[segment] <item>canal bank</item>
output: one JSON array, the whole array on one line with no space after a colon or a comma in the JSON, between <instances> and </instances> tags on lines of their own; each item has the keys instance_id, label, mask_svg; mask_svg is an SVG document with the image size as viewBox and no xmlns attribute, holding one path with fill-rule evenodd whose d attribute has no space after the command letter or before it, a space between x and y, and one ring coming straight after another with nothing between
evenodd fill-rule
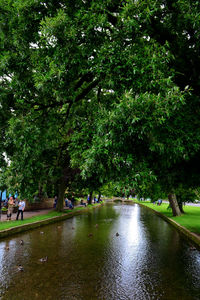
<instances>
[{"instance_id":1,"label":"canal bank","mask_svg":"<svg viewBox=\"0 0 200 300\"><path fill-rule=\"evenodd\" d=\"M17 225L17 223L16 222L20 222L22 223L22 221L14 221L14 226L12 227L7 228L3 230L0 230L0 239L8 237L14 234L20 233L33 229L47 225L53 223L65 220L71 218L80 214L85 213L89 211L102 205L103 205L103 203L99 203L99 204L90 205L86 207L80 206L82 207L77 207L76 206L74 210L65 210L65 212L60 215L54 216L49 216L48 218L48 214L41 215L41 213L39 213L42 219L43 216L45 218L44 219L37 221L33 221L31 217L29 221L29 219L25 219L23 222L27 222L28 223ZM11 224L7 223L9 227L9 225ZM37 217L37 212L36 215Z\"/></svg>"},{"instance_id":2,"label":"canal bank","mask_svg":"<svg viewBox=\"0 0 200 300\"><path fill-rule=\"evenodd\" d=\"M182 234L190 241L192 241L200 250L200 236L197 234L192 232L183 226L182 226L174 220L169 217L168 217L160 212L152 208L147 206L148 205L142 204L143 203L132 201L135 203L143 207L152 211L157 215L172 225Z\"/></svg>"},{"instance_id":3,"label":"canal bank","mask_svg":"<svg viewBox=\"0 0 200 300\"><path fill-rule=\"evenodd\" d=\"M112 205L106 204L98 208L57 223L31 230L0 240L0 296L1 300L35 299L40 300L46 299L51 300L57 299L68 300L89 300L93 299L118 300L130 299L141 300L153 299L166 300L200 300L200 254L198 250L191 251L190 244L176 229L152 212L135 204L125 204L115 203ZM23 273L17 269L20 264L23 268Z\"/></svg>"}]
</instances>

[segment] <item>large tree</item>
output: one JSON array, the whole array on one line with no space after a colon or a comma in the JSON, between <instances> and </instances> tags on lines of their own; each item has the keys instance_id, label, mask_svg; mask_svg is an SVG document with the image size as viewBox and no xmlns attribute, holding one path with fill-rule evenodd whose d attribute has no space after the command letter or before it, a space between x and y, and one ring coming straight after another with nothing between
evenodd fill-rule
<instances>
[{"instance_id":1,"label":"large tree","mask_svg":"<svg viewBox=\"0 0 200 300\"><path fill-rule=\"evenodd\" d=\"M128 44L131 40L130 52L135 56L134 66L127 68L127 77L132 79L132 84L127 89L127 93L117 101L109 112L103 112L97 126L96 136L93 140L95 145L82 154L89 159L84 161L81 169L92 169L92 163L102 159L97 150L101 148L101 152L110 154L107 160L106 167L110 161L111 173L116 166L120 166L120 173L123 178L125 173L138 185L141 180L144 184L145 177L149 174L149 179L156 177L165 192L169 194L169 198L175 215L180 214L175 195L176 190L179 194L182 185L189 188L199 185L199 175L198 160L200 147L199 116L199 80L200 76L199 69L200 60L198 55L199 49L199 16L200 8L198 2L184 1L174 1L172 5L171 1L128 1L123 11L123 25L126 29L126 39ZM138 43L138 27L145 43ZM151 61L147 55L146 48L152 57ZM137 45L140 49L132 45ZM98 144L98 149L94 146Z\"/></svg>"},{"instance_id":2,"label":"large tree","mask_svg":"<svg viewBox=\"0 0 200 300\"><path fill-rule=\"evenodd\" d=\"M47 181L59 186L59 208L61 209L65 189L69 181L67 176L71 171L68 152L72 135L76 135L79 130L85 131L84 124L80 126L75 121L83 109L87 118L90 113L95 126L94 130L88 132L86 140L89 145L88 149L74 147L74 138L72 146L74 150L73 159L79 159L79 168L91 179L97 170L99 178L108 177L126 182L140 177L137 181L154 180L159 170L163 171L176 163L193 158L199 152L199 132L194 130L199 123L198 110L199 59L197 54L199 49L198 29L199 23L199 5L190 1L175 1L172 6L171 1L65 1L44 1L26 0L22 2L15 0L1 1L1 60L0 73L2 85L2 93L1 106L2 110L8 105L8 118L5 123L7 128L3 134L6 139L3 146L11 160L9 171L12 184L14 179L22 193L30 193L30 187L47 184ZM93 106L93 112L90 111L90 103L98 103ZM183 97L185 89L190 93ZM169 194L174 193L170 185ZM192 76L190 70L192 64Z\"/></svg>"},{"instance_id":3,"label":"large tree","mask_svg":"<svg viewBox=\"0 0 200 300\"><path fill-rule=\"evenodd\" d=\"M69 164L68 145L71 133L71 123L76 112L82 106L82 102L88 102L98 97L102 90L110 91L109 102L113 97L113 92L118 95L122 94L127 84L127 76L123 76L126 68L126 54L122 55L126 42L120 29L122 25L121 20L118 16L122 8L121 1L78 1L72 2L64 0L58 1L44 1L26 0L22 2L15 0L1 1L1 61L0 72L2 87L1 110L6 113L5 107L8 106L9 116L6 122L6 129L4 133L4 148L11 162L7 172L7 183L10 188L18 188L22 195L30 197L37 188L50 183L59 186L59 208L61 208L65 189L68 183L67 176L70 170ZM112 76L116 75L115 81Z\"/></svg>"}]
</instances>

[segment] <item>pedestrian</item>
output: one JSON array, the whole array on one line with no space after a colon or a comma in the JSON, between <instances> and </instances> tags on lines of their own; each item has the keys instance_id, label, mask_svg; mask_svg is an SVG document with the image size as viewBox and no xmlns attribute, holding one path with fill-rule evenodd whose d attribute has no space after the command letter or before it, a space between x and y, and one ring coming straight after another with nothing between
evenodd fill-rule
<instances>
[{"instance_id":1,"label":"pedestrian","mask_svg":"<svg viewBox=\"0 0 200 300\"><path fill-rule=\"evenodd\" d=\"M56 208L58 199L57 195L56 197L55 195L53 208Z\"/></svg>"},{"instance_id":2,"label":"pedestrian","mask_svg":"<svg viewBox=\"0 0 200 300\"><path fill-rule=\"evenodd\" d=\"M65 201L65 206L68 207L68 198L66 196Z\"/></svg>"},{"instance_id":3,"label":"pedestrian","mask_svg":"<svg viewBox=\"0 0 200 300\"><path fill-rule=\"evenodd\" d=\"M17 199L16 197L14 201L15 202L15 206L18 207L19 201L18 197Z\"/></svg>"},{"instance_id":4,"label":"pedestrian","mask_svg":"<svg viewBox=\"0 0 200 300\"><path fill-rule=\"evenodd\" d=\"M4 207L8 207L8 202L9 198L7 197L4 201Z\"/></svg>"},{"instance_id":5,"label":"pedestrian","mask_svg":"<svg viewBox=\"0 0 200 300\"><path fill-rule=\"evenodd\" d=\"M7 217L7 221L10 220L11 220L11 218L13 211L15 205L13 196L11 196L8 201L8 206Z\"/></svg>"},{"instance_id":6,"label":"pedestrian","mask_svg":"<svg viewBox=\"0 0 200 300\"><path fill-rule=\"evenodd\" d=\"M158 199L157 205L160 206L162 204L162 200L160 199Z\"/></svg>"},{"instance_id":7,"label":"pedestrian","mask_svg":"<svg viewBox=\"0 0 200 300\"><path fill-rule=\"evenodd\" d=\"M18 204L18 210L16 219L17 221L20 213L21 215L21 220L23 220L23 214L25 207L25 200L20 200Z\"/></svg>"},{"instance_id":8,"label":"pedestrian","mask_svg":"<svg viewBox=\"0 0 200 300\"><path fill-rule=\"evenodd\" d=\"M74 208L70 199L68 202L68 205L69 209L73 209Z\"/></svg>"}]
</instances>

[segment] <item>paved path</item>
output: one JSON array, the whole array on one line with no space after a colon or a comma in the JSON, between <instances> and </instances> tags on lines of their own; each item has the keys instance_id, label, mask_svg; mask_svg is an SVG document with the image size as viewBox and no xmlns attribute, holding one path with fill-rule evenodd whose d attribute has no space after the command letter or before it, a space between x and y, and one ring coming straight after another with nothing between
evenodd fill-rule
<instances>
[{"instance_id":1,"label":"paved path","mask_svg":"<svg viewBox=\"0 0 200 300\"><path fill-rule=\"evenodd\" d=\"M188 205L189 206L193 206L200 207L200 203L186 203L186 207Z\"/></svg>"},{"instance_id":2,"label":"paved path","mask_svg":"<svg viewBox=\"0 0 200 300\"><path fill-rule=\"evenodd\" d=\"M186 201L185 206L191 206L200 207L200 203L191 203L193 202L189 203L187 202ZM164 200L163 203L169 203L169 202Z\"/></svg>"},{"instance_id":3,"label":"paved path","mask_svg":"<svg viewBox=\"0 0 200 300\"><path fill-rule=\"evenodd\" d=\"M45 209L30 211L25 211L24 214L24 219L26 219L34 216L47 214L49 212L54 210L54 208L49 208L51 209ZM7 215L5 214L1 214L1 219L0 221L6 221L7 219ZM186 205L200 207L200 203L196 204L197 203L186 203ZM12 220L15 220L16 218L16 213L13 213L12 218ZM168 201L163 201L163 203L168 203Z\"/></svg>"},{"instance_id":4,"label":"paved path","mask_svg":"<svg viewBox=\"0 0 200 300\"><path fill-rule=\"evenodd\" d=\"M25 211L24 214L24 219L26 219L34 216L47 214L49 212L55 210L52 208L48 209L44 209L32 211ZM1 221L6 221L7 219L7 215L5 214L1 214ZM14 220L16 219L16 215L18 214L14 213L13 214L11 219ZM19 218L20 220L21 215Z\"/></svg>"}]
</instances>

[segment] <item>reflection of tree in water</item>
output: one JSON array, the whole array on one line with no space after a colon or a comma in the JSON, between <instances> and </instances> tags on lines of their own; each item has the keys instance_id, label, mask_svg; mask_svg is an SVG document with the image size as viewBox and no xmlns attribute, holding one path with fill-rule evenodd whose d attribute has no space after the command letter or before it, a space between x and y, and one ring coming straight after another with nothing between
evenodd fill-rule
<instances>
[{"instance_id":1,"label":"reflection of tree in water","mask_svg":"<svg viewBox=\"0 0 200 300\"><path fill-rule=\"evenodd\" d=\"M65 221L47 226L29 232L12 239L8 239L0 244L0 276L0 282L7 276L7 289L4 299L51 299L118 299L122 298L127 299L141 299L158 298L162 299L162 295L169 293L173 299L178 299L175 290L179 291L183 300L194 299L188 295L188 287L191 286L191 295L197 295L198 281L199 272L193 262L196 252L191 253L187 244L171 226L150 212L135 205L113 205L109 204ZM17 272L15 268L16 264L23 264L24 272ZM48 262L43 264L39 262L39 258L48 256ZM6 253L5 248L8 244L11 250ZM20 245L20 239L24 239L24 245ZM2 290L5 290L5 285L1 284ZM88 237L88 233L93 233L92 237ZM198 256L194 262L198 262ZM116 236L117 230L120 235ZM41 230L45 233L40 234Z\"/></svg>"},{"instance_id":2,"label":"reflection of tree in water","mask_svg":"<svg viewBox=\"0 0 200 300\"><path fill-rule=\"evenodd\" d=\"M105 269L104 267L107 262L106 257L110 247L110 233L114 223L118 216L118 214L112 205L106 205L102 207L94 209L87 214L80 215L76 220L76 240L78 244L78 252L79 266L76 272L77 276L82 278L84 282L85 288L81 290L80 296L84 299L91 297L91 295L97 295L94 297L98 297L98 289L100 286L103 277L102 270ZM91 232L93 236L88 236ZM87 277L85 281L85 274L87 274Z\"/></svg>"},{"instance_id":3,"label":"reflection of tree in water","mask_svg":"<svg viewBox=\"0 0 200 300\"><path fill-rule=\"evenodd\" d=\"M18 290L18 286L9 285L9 289L7 297L11 297L15 295L17 291L21 298L30 299L36 297L39 299L45 299L50 295L55 298L62 298L60 286L67 289L65 296L70 295L71 299L76 295L74 299L79 299L82 293L87 295L91 294L95 294L95 281L99 279L98 273L96 273L97 266L102 264L102 259L104 250L107 246L106 239L108 242L109 231L112 225L113 220L117 217L116 213L110 205L110 208L104 207L101 209L96 208L88 213L72 218L63 222L47 226L31 231L23 236L20 236L19 241L23 238L24 242L23 246L16 241L15 257L13 257L13 263L24 265L24 272L18 272L12 277L12 263L9 270L10 278L23 285L23 289ZM44 264L40 263L39 259L48 255L48 261ZM94 285L88 282L87 276L94 278ZM87 234L93 231L93 235L90 239ZM108 217L112 221L108 222L105 221ZM99 228L94 227L98 222ZM34 286L34 290L29 288ZM59 287L55 290L55 286Z\"/></svg>"},{"instance_id":4,"label":"reflection of tree in water","mask_svg":"<svg viewBox=\"0 0 200 300\"><path fill-rule=\"evenodd\" d=\"M9 288L5 295L9 294L6 299L10 298L14 299L18 299L16 295L20 295L24 299L33 299L36 295L41 293L40 289L45 286L45 282L49 282L49 276L56 276L54 262L58 265L55 258L60 256L59 252L62 247L62 226L59 226L58 223L44 227L27 233L9 241L9 251L7 252L6 267L4 274L6 284ZM43 266L39 261L40 257L48 256L48 262ZM17 266L21 264L24 268L24 272L19 272ZM19 241L23 239L24 243L22 245ZM1 275L1 281L4 279ZM31 287L35 287L35 291ZM44 233L40 234L42 230Z\"/></svg>"},{"instance_id":5,"label":"reflection of tree in water","mask_svg":"<svg viewBox=\"0 0 200 300\"><path fill-rule=\"evenodd\" d=\"M194 284L197 272L194 265L192 267L193 257L193 253L191 253L189 245L176 229L150 211L142 210L141 216L141 220L144 225L145 231L145 236L148 238L149 250L146 257L149 264L150 260L153 264L148 268L151 280L156 276L158 279L160 291L165 291L163 295L170 295L171 299L193 299L190 289ZM174 288L174 285L180 286L178 290Z\"/></svg>"}]
</instances>

